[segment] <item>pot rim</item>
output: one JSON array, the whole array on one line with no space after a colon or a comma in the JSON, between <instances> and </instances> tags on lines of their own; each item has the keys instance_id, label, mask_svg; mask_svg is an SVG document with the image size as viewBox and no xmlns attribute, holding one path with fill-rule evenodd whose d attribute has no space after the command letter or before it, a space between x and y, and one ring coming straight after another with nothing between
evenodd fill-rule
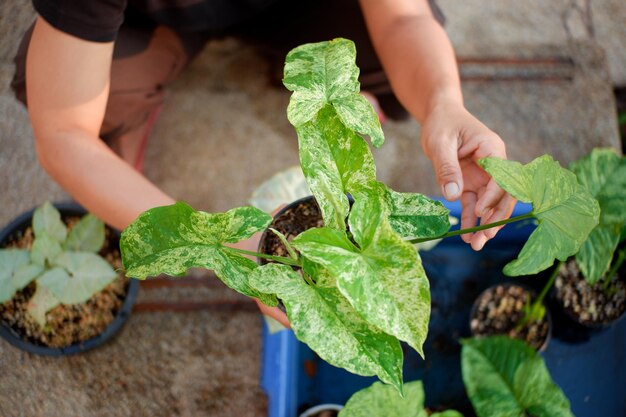
<instances>
[{"instance_id":1,"label":"pot rim","mask_svg":"<svg viewBox=\"0 0 626 417\"><path fill-rule=\"evenodd\" d=\"M66 356L87 351L102 345L110 339L123 327L129 316L136 299L139 288L139 280L129 279L126 296L122 305L112 322L105 328L103 332L83 342L57 348L40 345L24 340L10 327L0 321L0 337L15 347L27 352L45 356ZM16 217L0 231L0 247L4 244L5 240L16 231L25 228L32 223L31 219L37 206ZM83 215L88 212L77 203L71 201L67 202L52 202L53 206L63 214L76 215ZM112 229L115 234L119 236L119 231Z\"/></svg>"},{"instance_id":2,"label":"pot rim","mask_svg":"<svg viewBox=\"0 0 626 417\"><path fill-rule=\"evenodd\" d=\"M314 414L323 411L339 411L343 409L343 405L336 404L332 403L325 403L309 408L299 415L299 417L310 417Z\"/></svg>"},{"instance_id":3,"label":"pot rim","mask_svg":"<svg viewBox=\"0 0 626 417\"><path fill-rule=\"evenodd\" d=\"M506 288L515 286L521 288L532 296L531 298L536 297L536 292L527 285L517 282L508 281L506 282L494 284L484 289L475 299L470 310L469 321L471 337L484 337L474 334L471 328L471 321L474 316L478 306L478 300L480 300L485 293L499 286L502 286ZM543 303L546 313L545 317L548 324L548 332L544 341L536 352L541 353L545 351L552 337L552 329L553 323L550 311L544 299Z\"/></svg>"}]
</instances>

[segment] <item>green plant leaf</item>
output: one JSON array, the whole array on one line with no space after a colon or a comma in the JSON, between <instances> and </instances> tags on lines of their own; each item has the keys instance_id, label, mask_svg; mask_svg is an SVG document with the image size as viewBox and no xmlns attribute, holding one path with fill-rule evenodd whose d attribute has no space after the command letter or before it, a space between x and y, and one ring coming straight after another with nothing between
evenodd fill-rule
<instances>
[{"instance_id":1,"label":"green plant leaf","mask_svg":"<svg viewBox=\"0 0 626 417\"><path fill-rule=\"evenodd\" d=\"M430 415L430 417L463 417L463 415L459 412L455 410L445 410L447 411L440 412L436 412Z\"/></svg>"},{"instance_id":2,"label":"green plant leaf","mask_svg":"<svg viewBox=\"0 0 626 417\"><path fill-rule=\"evenodd\" d=\"M16 290L20 290L27 286L31 282L41 274L44 270L43 266L32 264L28 264L20 266L16 269L13 278L13 284Z\"/></svg>"},{"instance_id":3,"label":"green plant leaf","mask_svg":"<svg viewBox=\"0 0 626 417\"><path fill-rule=\"evenodd\" d=\"M24 266L28 265L29 259L29 254L27 250L17 249L0 249L0 303L4 303L12 298L17 290L14 277L17 270Z\"/></svg>"},{"instance_id":4,"label":"green plant leaf","mask_svg":"<svg viewBox=\"0 0 626 417\"><path fill-rule=\"evenodd\" d=\"M224 243L234 243L247 238L267 227L271 222L271 216L254 207L244 207L233 209L225 213L211 214L195 210L185 203L179 202L173 205L154 208L143 213L129 226L123 231L120 242L123 263L127 275L138 279L165 274L176 276L184 275L189 268L198 267L212 269L221 280L231 288L245 295L258 298L268 305L276 305L275 298L259 292L251 287L248 282L249 273L257 267L255 262L230 250Z\"/></svg>"},{"instance_id":5,"label":"green plant leaf","mask_svg":"<svg viewBox=\"0 0 626 417\"><path fill-rule=\"evenodd\" d=\"M519 200L533 204L532 215L537 218L539 225L529 238L516 259L505 266L504 273L509 276L528 275L535 274L551 266L556 258L563 261L577 252L588 235L598 223L599 207L597 202L583 186L579 185L574 174L563 168L548 155L544 155L525 165L512 161L503 160L498 158L486 158L479 161L481 165L503 189Z\"/></svg>"},{"instance_id":6,"label":"green plant leaf","mask_svg":"<svg viewBox=\"0 0 626 417\"><path fill-rule=\"evenodd\" d=\"M62 244L65 240L67 235L67 229L61 218L59 211L49 202L45 202L44 204L36 209L33 215L32 225L35 236L38 237L44 233L58 242Z\"/></svg>"},{"instance_id":7,"label":"green plant leaf","mask_svg":"<svg viewBox=\"0 0 626 417\"><path fill-rule=\"evenodd\" d=\"M87 214L81 218L82 219L72 227L64 244L64 249L77 252L92 252L97 253L103 246L105 239L105 224L95 216L91 214Z\"/></svg>"},{"instance_id":8,"label":"green plant leaf","mask_svg":"<svg viewBox=\"0 0 626 417\"><path fill-rule=\"evenodd\" d=\"M440 236L446 233L450 227L449 210L440 202L428 198L423 195L415 193L405 193L397 192L383 185L386 190L386 201L389 208L389 220L394 231L404 238L427 238Z\"/></svg>"},{"instance_id":9,"label":"green plant leaf","mask_svg":"<svg viewBox=\"0 0 626 417\"><path fill-rule=\"evenodd\" d=\"M75 304L87 301L96 293L100 291L117 278L117 274L105 260L96 254L88 252L64 252L54 260L54 268L45 272L38 280L38 284L47 287L63 304Z\"/></svg>"},{"instance_id":10,"label":"green plant leaf","mask_svg":"<svg viewBox=\"0 0 626 417\"><path fill-rule=\"evenodd\" d=\"M385 203L374 194L356 196L349 220L350 228L358 247L350 242L345 232L328 228L309 229L297 237L292 243L302 254L327 269L336 279L340 291L365 320L408 343L423 356L422 346L427 334L430 311L430 298L429 285L418 254L413 246L394 233L390 226Z\"/></svg>"},{"instance_id":11,"label":"green plant leaf","mask_svg":"<svg viewBox=\"0 0 626 417\"><path fill-rule=\"evenodd\" d=\"M251 275L250 283L261 292L275 293L284 303L292 327L298 339L305 343L323 359L332 365L340 367L357 374L367 376L376 375L383 381L393 385L400 391L402 384L402 368L403 356L401 347L397 340L364 321L339 292L336 288L322 288L308 285L301 276L289 266L276 264L268 264L256 269Z\"/></svg>"},{"instance_id":12,"label":"green plant leaf","mask_svg":"<svg viewBox=\"0 0 626 417\"><path fill-rule=\"evenodd\" d=\"M413 381L404 384L404 398L400 396L396 390L389 386L384 385L379 382L375 382L369 387L363 389L352 395L340 412L338 417L368 417L372 416L381 417L427 417L428 415L424 409L424 402L425 398L422 381Z\"/></svg>"},{"instance_id":13,"label":"green plant leaf","mask_svg":"<svg viewBox=\"0 0 626 417\"><path fill-rule=\"evenodd\" d=\"M30 299L27 305L27 311L41 327L45 326L46 322L46 313L61 303L50 291L47 287L38 285L34 295Z\"/></svg>"},{"instance_id":14,"label":"green plant leaf","mask_svg":"<svg viewBox=\"0 0 626 417\"><path fill-rule=\"evenodd\" d=\"M34 240L31 248L30 259L33 264L44 267L48 263L52 263L57 256L61 254L63 250L60 243L49 235L45 231L41 231Z\"/></svg>"},{"instance_id":15,"label":"green plant leaf","mask_svg":"<svg viewBox=\"0 0 626 417\"><path fill-rule=\"evenodd\" d=\"M569 402L560 389L553 383L542 359L533 349L521 341L503 336L495 336L487 338L462 339L462 351L461 355L463 380L469 397L476 412L479 417L522 416L529 414L539 417L572 417Z\"/></svg>"},{"instance_id":16,"label":"green plant leaf","mask_svg":"<svg viewBox=\"0 0 626 417\"><path fill-rule=\"evenodd\" d=\"M589 235L576 255L576 260L580 267L582 273L590 284L597 283L608 270L615 251L620 240L622 228L626 225L626 158L621 157L611 148L597 148L585 157L571 164L570 169L575 173L579 183L583 186L598 200L601 212L598 226Z\"/></svg>"}]
</instances>

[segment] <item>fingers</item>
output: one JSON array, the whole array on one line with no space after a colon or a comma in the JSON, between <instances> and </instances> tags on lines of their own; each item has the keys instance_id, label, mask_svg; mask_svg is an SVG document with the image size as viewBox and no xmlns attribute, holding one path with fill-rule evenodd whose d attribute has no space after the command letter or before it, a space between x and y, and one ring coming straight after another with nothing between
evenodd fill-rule
<instances>
[{"instance_id":1,"label":"fingers","mask_svg":"<svg viewBox=\"0 0 626 417\"><path fill-rule=\"evenodd\" d=\"M512 197L505 193L502 198L493 209L489 209L486 216L481 218L481 225L493 223L509 218L513 210L516 200ZM492 228L480 231L473 234L469 243L474 250L478 251L483 248L487 241L495 237L497 233L503 226L498 226Z\"/></svg>"},{"instance_id":2,"label":"fingers","mask_svg":"<svg viewBox=\"0 0 626 417\"><path fill-rule=\"evenodd\" d=\"M483 218L488 217L493 210L500 202L506 194L492 178L488 183L480 197L476 203L475 210L476 216Z\"/></svg>"},{"instance_id":3,"label":"fingers","mask_svg":"<svg viewBox=\"0 0 626 417\"><path fill-rule=\"evenodd\" d=\"M436 148L430 152L430 157L434 167L438 182L440 184L441 190L445 198L449 201L455 201L461 197L463 189L463 179L457 153L457 140L443 140L438 142Z\"/></svg>"},{"instance_id":4,"label":"fingers","mask_svg":"<svg viewBox=\"0 0 626 417\"><path fill-rule=\"evenodd\" d=\"M461 199L462 206L461 225L461 229L465 229L470 228L476 226L477 222L477 217L475 214L475 206L477 198L476 193L468 191L463 193ZM461 239L466 243L470 243L472 238L473 234L469 233L467 234L461 235Z\"/></svg>"}]
</instances>

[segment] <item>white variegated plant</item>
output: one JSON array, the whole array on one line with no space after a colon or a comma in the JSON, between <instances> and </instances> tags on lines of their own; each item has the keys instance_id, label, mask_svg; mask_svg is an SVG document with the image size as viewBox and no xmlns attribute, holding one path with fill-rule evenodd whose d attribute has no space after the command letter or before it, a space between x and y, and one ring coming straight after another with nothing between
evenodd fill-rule
<instances>
[{"instance_id":1,"label":"white variegated plant","mask_svg":"<svg viewBox=\"0 0 626 417\"><path fill-rule=\"evenodd\" d=\"M267 228L273 219L263 211L249 207L213 214L196 211L184 203L148 210L123 232L121 240L122 258L127 275L142 279L163 273L175 276L184 275L190 267L210 268L230 287L246 295L258 298L271 307L282 300L295 335L331 364L361 375L374 375L401 390L403 357L400 341L405 342L422 355L430 314L429 283L414 244L484 229L523 219L535 218L540 224L517 259L505 271L511 275L532 274L550 266L555 258L563 259L575 253L598 220L598 204L588 192L577 183L574 175L546 155L526 165L495 159L482 160L481 164L503 188L519 199L533 203L534 211L523 216L465 230L449 232L449 211L440 203L419 194L396 192L377 180L373 156L363 136L368 136L374 146L382 145L384 138L378 118L369 103L360 95L354 43L343 38L331 41L300 46L289 53L286 60L284 85L293 92L287 113L298 134L301 166L311 191L320 207L325 226L304 231L291 242L293 257L280 257L241 250L229 246ZM244 255L255 255L275 262L260 267ZM351 208L347 195L355 199Z\"/></svg>"},{"instance_id":2,"label":"white variegated plant","mask_svg":"<svg viewBox=\"0 0 626 417\"><path fill-rule=\"evenodd\" d=\"M60 304L70 305L85 302L112 282L118 275L107 261L97 254L105 240L104 224L93 215L87 214L74 225L69 232L58 211L51 203L47 202L35 210L32 220L32 227L34 238L30 250L13 248L0 249L0 304L9 300L17 293L35 280L36 284L35 293L28 302L27 311L42 327L46 324L46 312Z\"/></svg>"}]
</instances>

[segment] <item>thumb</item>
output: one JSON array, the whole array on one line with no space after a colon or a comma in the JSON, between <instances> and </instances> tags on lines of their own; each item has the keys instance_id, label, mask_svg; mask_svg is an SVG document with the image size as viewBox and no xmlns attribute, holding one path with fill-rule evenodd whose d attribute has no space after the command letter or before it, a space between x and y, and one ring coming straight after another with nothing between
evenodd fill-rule
<instances>
[{"instance_id":1,"label":"thumb","mask_svg":"<svg viewBox=\"0 0 626 417\"><path fill-rule=\"evenodd\" d=\"M432 161L438 181L444 196L448 201L452 201L457 200L461 196L463 188L463 180L456 147L456 141L441 141L432 155Z\"/></svg>"}]
</instances>

